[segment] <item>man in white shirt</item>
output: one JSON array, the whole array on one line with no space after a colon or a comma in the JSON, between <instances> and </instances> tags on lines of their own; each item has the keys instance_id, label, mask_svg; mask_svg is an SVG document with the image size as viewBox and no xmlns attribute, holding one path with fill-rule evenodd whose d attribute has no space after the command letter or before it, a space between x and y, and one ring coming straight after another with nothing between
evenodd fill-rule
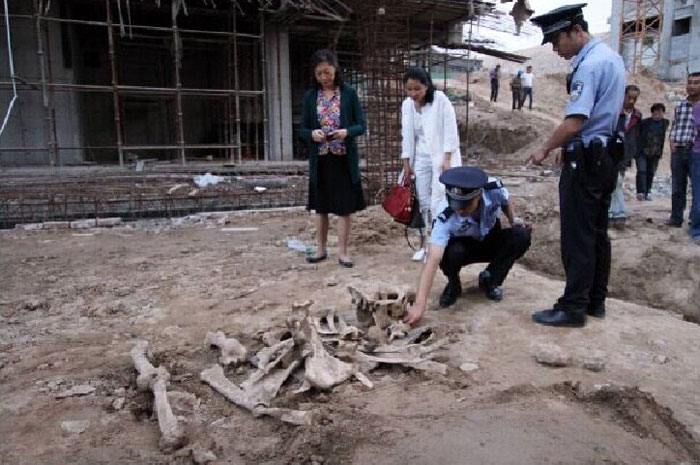
<instances>
[{"instance_id":1,"label":"man in white shirt","mask_svg":"<svg viewBox=\"0 0 700 465\"><path fill-rule=\"evenodd\" d=\"M524 104L526 98L529 96L529 109L532 110L533 88L533 84L534 76L532 72L532 66L527 66L526 71L521 77L523 84L522 101L521 105Z\"/></svg>"}]
</instances>

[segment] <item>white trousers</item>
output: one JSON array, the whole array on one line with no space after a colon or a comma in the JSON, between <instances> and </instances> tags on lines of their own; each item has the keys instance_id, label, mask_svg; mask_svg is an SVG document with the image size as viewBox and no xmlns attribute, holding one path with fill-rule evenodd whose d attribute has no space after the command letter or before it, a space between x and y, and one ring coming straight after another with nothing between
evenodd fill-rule
<instances>
[{"instance_id":1,"label":"white trousers","mask_svg":"<svg viewBox=\"0 0 700 465\"><path fill-rule=\"evenodd\" d=\"M445 193L444 186L438 180L440 173L440 168L434 168L430 154L416 154L414 161L414 171L416 178L416 189L421 212L423 216L427 231L431 231L432 220L440 213L436 211L438 203L444 198Z\"/></svg>"}]
</instances>

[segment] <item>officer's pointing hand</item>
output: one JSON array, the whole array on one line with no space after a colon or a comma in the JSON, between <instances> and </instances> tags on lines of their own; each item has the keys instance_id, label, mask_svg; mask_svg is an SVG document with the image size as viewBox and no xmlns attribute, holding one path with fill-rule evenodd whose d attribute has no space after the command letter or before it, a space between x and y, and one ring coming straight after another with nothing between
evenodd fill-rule
<instances>
[{"instance_id":1,"label":"officer's pointing hand","mask_svg":"<svg viewBox=\"0 0 700 465\"><path fill-rule=\"evenodd\" d=\"M535 152L531 154L529 158L527 159L526 164L530 164L531 163L535 165L541 165L543 160L547 158L548 154L544 149L540 149Z\"/></svg>"},{"instance_id":2,"label":"officer's pointing hand","mask_svg":"<svg viewBox=\"0 0 700 465\"><path fill-rule=\"evenodd\" d=\"M414 304L409 307L407 315L404 318L404 323L414 326L421 320L424 312L424 308L422 308L416 304Z\"/></svg>"}]
</instances>

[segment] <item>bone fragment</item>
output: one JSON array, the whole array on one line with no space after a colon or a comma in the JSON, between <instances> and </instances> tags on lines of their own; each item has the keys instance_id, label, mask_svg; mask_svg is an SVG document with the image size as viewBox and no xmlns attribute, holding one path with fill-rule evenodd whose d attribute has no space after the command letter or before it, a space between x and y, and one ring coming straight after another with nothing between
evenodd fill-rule
<instances>
[{"instance_id":1,"label":"bone fragment","mask_svg":"<svg viewBox=\"0 0 700 465\"><path fill-rule=\"evenodd\" d=\"M335 385L343 382L350 378L355 370L353 365L342 361L328 354L323 345L323 342L313 325L310 317L306 317L303 325L303 329L307 338L311 351L311 356L307 357L305 363L305 378L312 386L323 389L328 389Z\"/></svg>"},{"instance_id":2,"label":"bone fragment","mask_svg":"<svg viewBox=\"0 0 700 465\"><path fill-rule=\"evenodd\" d=\"M283 340L291 338L291 334L288 328L280 328L264 332L260 337L261 341L267 346L272 346L278 343Z\"/></svg>"},{"instance_id":3,"label":"bone fragment","mask_svg":"<svg viewBox=\"0 0 700 465\"><path fill-rule=\"evenodd\" d=\"M389 336L388 338L390 343L396 339L400 339L405 338L410 330L410 326L405 323L401 320L395 321L389 325L388 330Z\"/></svg>"},{"instance_id":4,"label":"bone fragment","mask_svg":"<svg viewBox=\"0 0 700 465\"><path fill-rule=\"evenodd\" d=\"M250 383L250 378L240 385L244 390L246 394L255 404L268 405L277 395L282 385L289 377L292 372L300 365L300 361L294 360L288 367L275 370L259 379Z\"/></svg>"},{"instance_id":5,"label":"bone fragment","mask_svg":"<svg viewBox=\"0 0 700 465\"><path fill-rule=\"evenodd\" d=\"M142 390L152 389L154 397L154 411L156 415L161 433L160 448L167 451L178 449L186 443L187 438L168 402L166 387L170 376L163 366L156 368L148 361L146 354L148 341L139 341L132 349L130 354L135 367L139 374L137 378L137 386Z\"/></svg>"},{"instance_id":6,"label":"bone fragment","mask_svg":"<svg viewBox=\"0 0 700 465\"><path fill-rule=\"evenodd\" d=\"M157 369L147 360L146 352L148 345L148 341L138 341L132 349L130 353L134 366L138 373L137 380L137 386L141 391L151 390L153 384L158 376L164 377L169 374L164 368L160 367Z\"/></svg>"},{"instance_id":7,"label":"bone fragment","mask_svg":"<svg viewBox=\"0 0 700 465\"><path fill-rule=\"evenodd\" d=\"M233 403L252 412L255 407L255 403L249 399L245 392L225 377L223 369L220 365L214 365L200 373L200 379Z\"/></svg>"},{"instance_id":8,"label":"bone fragment","mask_svg":"<svg viewBox=\"0 0 700 465\"><path fill-rule=\"evenodd\" d=\"M447 373L447 365L430 360L421 358L410 354L397 353L393 354L373 355L368 355L358 351L353 354L345 354L356 362L361 363L372 363L397 364L418 370L441 374L444 375Z\"/></svg>"},{"instance_id":9,"label":"bone fragment","mask_svg":"<svg viewBox=\"0 0 700 465\"><path fill-rule=\"evenodd\" d=\"M287 409L270 408L258 405L252 400L248 396L245 392L225 377L222 367L219 365L215 365L200 373L200 379L233 403L252 412L254 416L268 415L279 419L284 422L299 425L312 425L317 419L317 413L314 411L302 411Z\"/></svg>"},{"instance_id":10,"label":"bone fragment","mask_svg":"<svg viewBox=\"0 0 700 465\"><path fill-rule=\"evenodd\" d=\"M174 450L179 448L186 443L186 438L184 432L181 427L168 402L166 390L167 377L158 377L153 386L154 402L154 408L161 433L160 446L162 450Z\"/></svg>"},{"instance_id":11,"label":"bone fragment","mask_svg":"<svg viewBox=\"0 0 700 465\"><path fill-rule=\"evenodd\" d=\"M224 366L231 364L236 365L245 359L247 355L247 350L236 338L227 338L223 332L219 331L215 332L207 332L205 339L205 345L211 347L217 347L220 349L221 353L219 360Z\"/></svg>"},{"instance_id":12,"label":"bone fragment","mask_svg":"<svg viewBox=\"0 0 700 465\"><path fill-rule=\"evenodd\" d=\"M201 444L197 443L192 446L190 450L192 458L195 464L200 465L205 465L218 459L217 457L212 451L205 449Z\"/></svg>"},{"instance_id":13,"label":"bone fragment","mask_svg":"<svg viewBox=\"0 0 700 465\"><path fill-rule=\"evenodd\" d=\"M321 316L312 318L312 322L314 327L319 334L323 336L339 336L339 339L356 340L360 338L362 334L362 331L355 327L347 324L341 315L337 313L336 307L332 307L326 310L326 314ZM338 338L332 338L324 337L324 340L335 340Z\"/></svg>"},{"instance_id":14,"label":"bone fragment","mask_svg":"<svg viewBox=\"0 0 700 465\"><path fill-rule=\"evenodd\" d=\"M92 386L88 385L78 385L72 387L69 389L56 394L54 398L58 399L75 396L82 396L90 394L95 392L96 388Z\"/></svg>"},{"instance_id":15,"label":"bone fragment","mask_svg":"<svg viewBox=\"0 0 700 465\"><path fill-rule=\"evenodd\" d=\"M294 340L290 337L289 339L285 339L271 346L261 349L256 355L254 359L255 365L266 373L275 366L294 348Z\"/></svg>"},{"instance_id":16,"label":"bone fragment","mask_svg":"<svg viewBox=\"0 0 700 465\"><path fill-rule=\"evenodd\" d=\"M306 311L312 306L314 302L311 300L307 300L303 302L293 302L292 306L292 310L295 311Z\"/></svg>"}]
</instances>

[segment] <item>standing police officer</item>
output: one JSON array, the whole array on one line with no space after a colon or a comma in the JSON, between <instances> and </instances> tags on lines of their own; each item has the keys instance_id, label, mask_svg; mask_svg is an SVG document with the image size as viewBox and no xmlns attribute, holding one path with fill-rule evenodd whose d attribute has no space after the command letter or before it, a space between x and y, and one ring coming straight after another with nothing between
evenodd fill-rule
<instances>
[{"instance_id":1,"label":"standing police officer","mask_svg":"<svg viewBox=\"0 0 700 465\"><path fill-rule=\"evenodd\" d=\"M421 271L415 305L411 306L405 320L408 324L415 324L421 319L426 309L428 297L438 266L448 278L448 283L440 298L440 307L447 307L455 303L462 291L459 275L461 268L472 263L490 263L479 275L479 286L490 300L498 301L502 299L501 285L515 261L523 255L531 243L531 231L515 214L508 192L497 179L490 178L480 169L473 167L457 167L445 171L438 180L446 186L446 197L437 209L442 212L434 222L426 262ZM501 210L506 215L512 228L502 229L499 218Z\"/></svg>"},{"instance_id":2,"label":"standing police officer","mask_svg":"<svg viewBox=\"0 0 700 465\"><path fill-rule=\"evenodd\" d=\"M527 160L539 165L555 148L562 147L562 171L559 184L561 223L561 253L566 276L566 287L563 295L552 309L533 313L533 320L542 325L580 327L585 325L586 315L602 318L605 314L605 301L610 270L611 250L607 232L609 205L616 178L615 161L620 155L620 143L613 136L624 97L625 71L621 57L598 39L592 38L582 12L585 3L561 7L531 20L542 29L544 37L542 44L552 42L553 50L566 59L572 59L573 73L567 77L567 86L570 96L566 109L566 117L543 146Z\"/></svg>"}]
</instances>

